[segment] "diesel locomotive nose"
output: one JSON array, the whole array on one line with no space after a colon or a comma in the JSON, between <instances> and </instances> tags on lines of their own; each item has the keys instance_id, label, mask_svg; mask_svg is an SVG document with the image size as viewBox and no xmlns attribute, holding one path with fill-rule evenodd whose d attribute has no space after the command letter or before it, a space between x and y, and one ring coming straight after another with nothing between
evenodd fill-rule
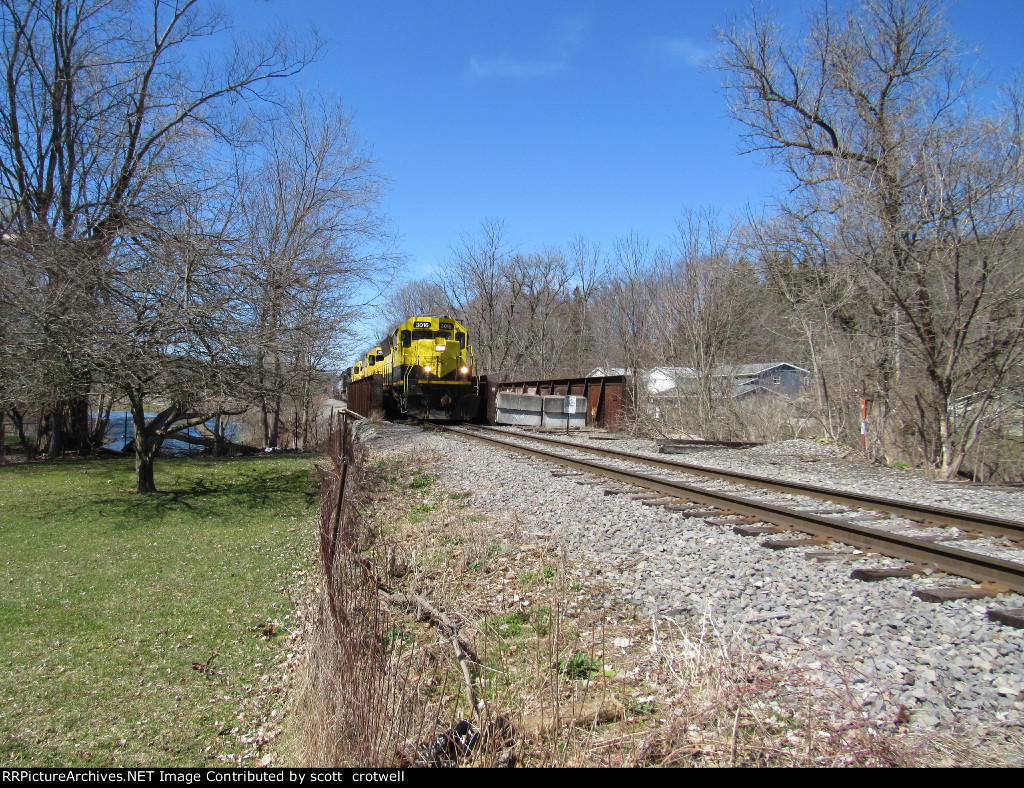
<instances>
[{"instance_id":1,"label":"diesel locomotive nose","mask_svg":"<svg viewBox=\"0 0 1024 788\"><path fill-rule=\"evenodd\" d=\"M480 385L473 369L473 356L465 327L451 316L416 315L398 325L383 341L352 368L348 381L357 400L365 389L365 409L382 406L386 414L457 420L472 418L480 407Z\"/></svg>"}]
</instances>

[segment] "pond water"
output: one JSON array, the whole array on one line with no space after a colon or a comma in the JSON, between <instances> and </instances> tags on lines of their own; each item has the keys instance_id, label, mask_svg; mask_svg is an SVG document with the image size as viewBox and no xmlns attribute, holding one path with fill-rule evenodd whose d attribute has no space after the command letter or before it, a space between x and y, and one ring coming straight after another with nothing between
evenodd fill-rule
<instances>
[{"instance_id":1,"label":"pond water","mask_svg":"<svg viewBox=\"0 0 1024 788\"><path fill-rule=\"evenodd\" d=\"M134 438L134 426L131 413L126 411L111 411L105 436L104 448L120 451ZM159 453L163 456L186 456L200 453L204 447L177 440L165 440ZM237 425L229 422L226 431L226 436L228 440L237 442L239 438L239 429ZM196 428L189 428L186 433L199 438L200 434ZM214 420L208 420L205 425L213 430ZM157 413L145 413L147 420L155 417ZM97 414L91 414L94 419Z\"/></svg>"}]
</instances>

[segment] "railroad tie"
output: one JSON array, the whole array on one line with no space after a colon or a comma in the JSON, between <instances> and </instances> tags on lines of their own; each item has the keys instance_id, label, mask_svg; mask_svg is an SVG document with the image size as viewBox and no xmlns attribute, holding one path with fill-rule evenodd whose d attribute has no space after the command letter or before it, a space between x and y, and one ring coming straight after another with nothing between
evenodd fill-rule
<instances>
[{"instance_id":1,"label":"railroad tie","mask_svg":"<svg viewBox=\"0 0 1024 788\"><path fill-rule=\"evenodd\" d=\"M787 529L774 525L763 525L759 526L736 526L731 529L738 535L750 537L785 532Z\"/></svg>"},{"instance_id":2,"label":"railroad tie","mask_svg":"<svg viewBox=\"0 0 1024 788\"><path fill-rule=\"evenodd\" d=\"M658 506L667 508L673 511L681 511L696 510L696 505L692 502L685 502L677 498L673 498L658 494L644 494L631 496L635 500L640 500L644 506Z\"/></svg>"},{"instance_id":3,"label":"railroad tie","mask_svg":"<svg viewBox=\"0 0 1024 788\"><path fill-rule=\"evenodd\" d=\"M987 612L987 616L990 620L1020 629L1024 629L1024 608L1005 608L1001 609L991 609Z\"/></svg>"},{"instance_id":4,"label":"railroad tie","mask_svg":"<svg viewBox=\"0 0 1024 788\"><path fill-rule=\"evenodd\" d=\"M959 599L980 599L995 596L999 593L993 589L970 586L962 586L958 587L935 587L916 589L912 595L928 603L939 603Z\"/></svg>"},{"instance_id":5,"label":"railroad tie","mask_svg":"<svg viewBox=\"0 0 1024 788\"><path fill-rule=\"evenodd\" d=\"M806 546L827 544L830 541L824 537L809 537L784 540L764 540L759 546L775 550L780 550Z\"/></svg>"},{"instance_id":6,"label":"railroad tie","mask_svg":"<svg viewBox=\"0 0 1024 788\"><path fill-rule=\"evenodd\" d=\"M856 560L864 557L863 555L850 552L844 552L827 550L829 551L812 551L805 553L804 557L808 560L813 560L820 563L841 561L844 562L852 560Z\"/></svg>"},{"instance_id":7,"label":"railroad tie","mask_svg":"<svg viewBox=\"0 0 1024 788\"><path fill-rule=\"evenodd\" d=\"M902 568L895 569L875 568L859 568L854 570L851 574L851 579L860 580L866 582L876 582L891 578L904 578L919 575L924 573L924 567L915 565Z\"/></svg>"},{"instance_id":8,"label":"railroad tie","mask_svg":"<svg viewBox=\"0 0 1024 788\"><path fill-rule=\"evenodd\" d=\"M733 513L724 513L718 516L705 518L705 523L713 525L732 526L736 525L758 523L765 522L760 518Z\"/></svg>"}]
</instances>

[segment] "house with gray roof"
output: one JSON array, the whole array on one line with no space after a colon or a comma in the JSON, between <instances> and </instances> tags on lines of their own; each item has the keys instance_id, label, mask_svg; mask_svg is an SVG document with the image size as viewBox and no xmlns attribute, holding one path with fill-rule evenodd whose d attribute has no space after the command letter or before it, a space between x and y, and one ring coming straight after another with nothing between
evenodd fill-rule
<instances>
[{"instance_id":1,"label":"house with gray roof","mask_svg":"<svg viewBox=\"0 0 1024 788\"><path fill-rule=\"evenodd\" d=\"M810 378L810 371L789 362L768 362L760 363L720 366L711 372L712 384L721 394L735 400L764 396L779 397L787 401L795 400ZM695 396L700 377L697 371L688 367L656 367L640 371L638 376L648 396L655 400L671 400ZM611 369L600 368L593 371L587 377L627 374L627 370L619 368Z\"/></svg>"}]
</instances>

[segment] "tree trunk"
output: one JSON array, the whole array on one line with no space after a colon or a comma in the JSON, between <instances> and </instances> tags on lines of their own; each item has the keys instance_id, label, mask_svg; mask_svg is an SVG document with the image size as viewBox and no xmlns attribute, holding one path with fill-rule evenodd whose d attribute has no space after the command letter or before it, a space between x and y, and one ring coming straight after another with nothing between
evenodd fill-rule
<instances>
[{"instance_id":1,"label":"tree trunk","mask_svg":"<svg viewBox=\"0 0 1024 788\"><path fill-rule=\"evenodd\" d=\"M135 443L135 465L137 480L137 494L148 494L157 492L154 475L154 460L159 448L159 442L148 436L140 436L137 431Z\"/></svg>"},{"instance_id":2,"label":"tree trunk","mask_svg":"<svg viewBox=\"0 0 1024 788\"><path fill-rule=\"evenodd\" d=\"M75 451L81 456L88 456L91 452L92 448L90 432L89 399L85 396L79 396L67 401L67 422L66 435L67 445L66 450Z\"/></svg>"},{"instance_id":3,"label":"tree trunk","mask_svg":"<svg viewBox=\"0 0 1024 788\"><path fill-rule=\"evenodd\" d=\"M282 400L281 396L275 396L269 422L269 432L267 438L267 447L278 448L280 437L281 414L282 406Z\"/></svg>"},{"instance_id":4,"label":"tree trunk","mask_svg":"<svg viewBox=\"0 0 1024 788\"><path fill-rule=\"evenodd\" d=\"M30 461L34 459L36 455L37 444L33 441L29 441L25 433L24 424L24 415L16 408L12 408L6 411L14 426L20 444L25 454L26 461Z\"/></svg>"},{"instance_id":5,"label":"tree trunk","mask_svg":"<svg viewBox=\"0 0 1024 788\"><path fill-rule=\"evenodd\" d=\"M66 400L59 400L47 406L40 421L38 440L38 450L52 459L57 458L69 452L76 452L82 456L87 456L92 449L89 425L89 403L87 397L76 397Z\"/></svg>"},{"instance_id":6,"label":"tree trunk","mask_svg":"<svg viewBox=\"0 0 1024 788\"><path fill-rule=\"evenodd\" d=\"M109 423L110 415L113 405L113 398L101 394L96 405L96 417L92 424L88 439L91 450L96 450L100 448L104 445L107 430Z\"/></svg>"},{"instance_id":7,"label":"tree trunk","mask_svg":"<svg viewBox=\"0 0 1024 788\"><path fill-rule=\"evenodd\" d=\"M949 416L948 408L939 413L940 439L940 449L941 455L939 471L943 479L949 479L956 475L962 462L963 458L955 449L953 443L952 427Z\"/></svg>"},{"instance_id":8,"label":"tree trunk","mask_svg":"<svg viewBox=\"0 0 1024 788\"><path fill-rule=\"evenodd\" d=\"M264 396L261 403L261 410L263 433L264 448L276 448L279 444L281 419L282 397L278 395L268 401Z\"/></svg>"},{"instance_id":9,"label":"tree trunk","mask_svg":"<svg viewBox=\"0 0 1024 788\"><path fill-rule=\"evenodd\" d=\"M214 440L213 453L215 457L220 457L225 455L226 437L226 432L228 419L219 415L215 417L214 426Z\"/></svg>"},{"instance_id":10,"label":"tree trunk","mask_svg":"<svg viewBox=\"0 0 1024 788\"><path fill-rule=\"evenodd\" d=\"M163 436L152 434L147 428L145 412L145 392L141 388L125 390L131 405L131 410L134 427L134 436L135 466L137 481L137 494L148 494L157 492L154 476L154 462L163 441Z\"/></svg>"}]
</instances>

